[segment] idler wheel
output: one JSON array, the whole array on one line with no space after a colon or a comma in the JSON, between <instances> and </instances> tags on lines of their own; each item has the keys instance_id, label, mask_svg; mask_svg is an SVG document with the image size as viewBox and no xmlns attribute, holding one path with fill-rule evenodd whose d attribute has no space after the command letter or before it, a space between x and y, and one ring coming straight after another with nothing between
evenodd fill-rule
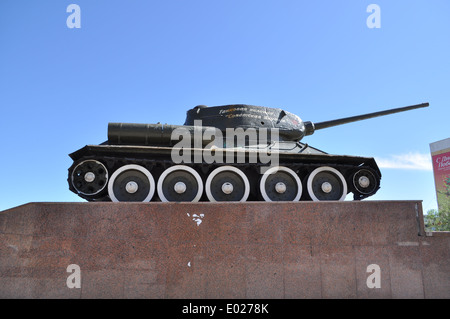
<instances>
[{"instance_id":1,"label":"idler wheel","mask_svg":"<svg viewBox=\"0 0 450 319\"><path fill-rule=\"evenodd\" d=\"M261 194L265 201L297 201L300 199L302 192L302 184L299 178L295 172L289 168L281 166L276 166L278 167L273 167L267 170L263 175L260 182L260 190Z\"/></svg>"},{"instance_id":2,"label":"idler wheel","mask_svg":"<svg viewBox=\"0 0 450 319\"><path fill-rule=\"evenodd\" d=\"M121 167L113 173L108 184L108 192L110 199L114 202L147 202L151 200L155 191L155 185L154 178L148 170L140 165L130 164Z\"/></svg>"},{"instance_id":3,"label":"idler wheel","mask_svg":"<svg viewBox=\"0 0 450 319\"><path fill-rule=\"evenodd\" d=\"M337 200L342 201L346 198L347 192L347 184L343 175L339 171L332 167L324 166L315 169L309 176L307 182L307 189L310 196L313 201L322 201Z\"/></svg>"},{"instance_id":4,"label":"idler wheel","mask_svg":"<svg viewBox=\"0 0 450 319\"><path fill-rule=\"evenodd\" d=\"M203 183L200 176L193 168L183 165L176 165L165 170L159 178L157 186L158 197L164 202L198 202L203 194Z\"/></svg>"},{"instance_id":5,"label":"idler wheel","mask_svg":"<svg viewBox=\"0 0 450 319\"><path fill-rule=\"evenodd\" d=\"M358 171L353 175L353 184L357 191L360 193L365 195L373 193L377 189L378 185L378 181L373 172L367 169L362 169Z\"/></svg>"},{"instance_id":6,"label":"idler wheel","mask_svg":"<svg viewBox=\"0 0 450 319\"><path fill-rule=\"evenodd\" d=\"M106 187L108 180L108 172L105 166L101 162L94 160L85 160L77 165L72 172L71 179L72 184L78 193L89 196L95 195L99 193Z\"/></svg>"},{"instance_id":7,"label":"idler wheel","mask_svg":"<svg viewBox=\"0 0 450 319\"><path fill-rule=\"evenodd\" d=\"M212 171L207 178L205 188L208 199L212 202L227 201L239 201L243 202L247 200L250 190L250 186L247 176L239 169L232 166L221 166Z\"/></svg>"}]
</instances>

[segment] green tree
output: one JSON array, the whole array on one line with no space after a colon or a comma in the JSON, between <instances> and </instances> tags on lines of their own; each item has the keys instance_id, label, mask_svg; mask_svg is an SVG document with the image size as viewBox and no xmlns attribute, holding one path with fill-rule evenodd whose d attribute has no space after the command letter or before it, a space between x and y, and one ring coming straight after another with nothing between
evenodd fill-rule
<instances>
[{"instance_id":1,"label":"green tree","mask_svg":"<svg viewBox=\"0 0 450 319\"><path fill-rule=\"evenodd\" d=\"M429 210L424 217L425 231L450 231L450 197L446 197L441 203L438 210L434 209Z\"/></svg>"}]
</instances>

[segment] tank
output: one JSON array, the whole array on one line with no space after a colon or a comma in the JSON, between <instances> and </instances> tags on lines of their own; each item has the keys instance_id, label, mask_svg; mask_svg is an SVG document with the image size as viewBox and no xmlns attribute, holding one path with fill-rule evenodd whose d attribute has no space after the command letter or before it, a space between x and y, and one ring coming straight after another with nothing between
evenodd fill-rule
<instances>
[{"instance_id":1,"label":"tank","mask_svg":"<svg viewBox=\"0 0 450 319\"><path fill-rule=\"evenodd\" d=\"M317 123L302 120L296 115L281 109L241 104L208 107L200 105L188 110L184 125L121 123L108 123L108 140L98 145L88 145L70 154L73 163L68 170L68 184L71 191L89 201L140 202L160 201L165 202L231 201L342 201L352 192L354 200L361 200L375 194L380 187L381 173L374 158L368 157L329 154L302 141L305 137L323 129L353 122L429 106L428 102L415 105Z\"/></svg>"}]
</instances>

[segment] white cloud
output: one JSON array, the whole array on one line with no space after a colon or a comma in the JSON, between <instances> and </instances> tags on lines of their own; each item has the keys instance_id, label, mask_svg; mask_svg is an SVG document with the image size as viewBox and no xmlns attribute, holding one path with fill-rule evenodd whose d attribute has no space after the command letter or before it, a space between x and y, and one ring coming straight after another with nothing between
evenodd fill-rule
<instances>
[{"instance_id":1,"label":"white cloud","mask_svg":"<svg viewBox=\"0 0 450 319\"><path fill-rule=\"evenodd\" d=\"M409 154L392 155L388 158L384 158L378 157L375 158L377 163L380 168L404 169L417 170L425 170L432 171L432 167L431 156L430 154L412 153L407 153Z\"/></svg>"}]
</instances>

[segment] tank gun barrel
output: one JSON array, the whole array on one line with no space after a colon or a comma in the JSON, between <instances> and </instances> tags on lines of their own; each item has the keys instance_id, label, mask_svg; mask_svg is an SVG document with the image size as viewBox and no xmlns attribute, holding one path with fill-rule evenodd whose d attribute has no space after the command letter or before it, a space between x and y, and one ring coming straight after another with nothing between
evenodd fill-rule
<instances>
[{"instance_id":1,"label":"tank gun barrel","mask_svg":"<svg viewBox=\"0 0 450 319\"><path fill-rule=\"evenodd\" d=\"M349 117L328 121L321 122L317 123L314 123L314 130L318 130L331 127L349 123L363 120L381 116L402 112L411 110L419 108L428 107L430 103L422 103L420 104L397 108L376 112L355 116Z\"/></svg>"}]
</instances>

